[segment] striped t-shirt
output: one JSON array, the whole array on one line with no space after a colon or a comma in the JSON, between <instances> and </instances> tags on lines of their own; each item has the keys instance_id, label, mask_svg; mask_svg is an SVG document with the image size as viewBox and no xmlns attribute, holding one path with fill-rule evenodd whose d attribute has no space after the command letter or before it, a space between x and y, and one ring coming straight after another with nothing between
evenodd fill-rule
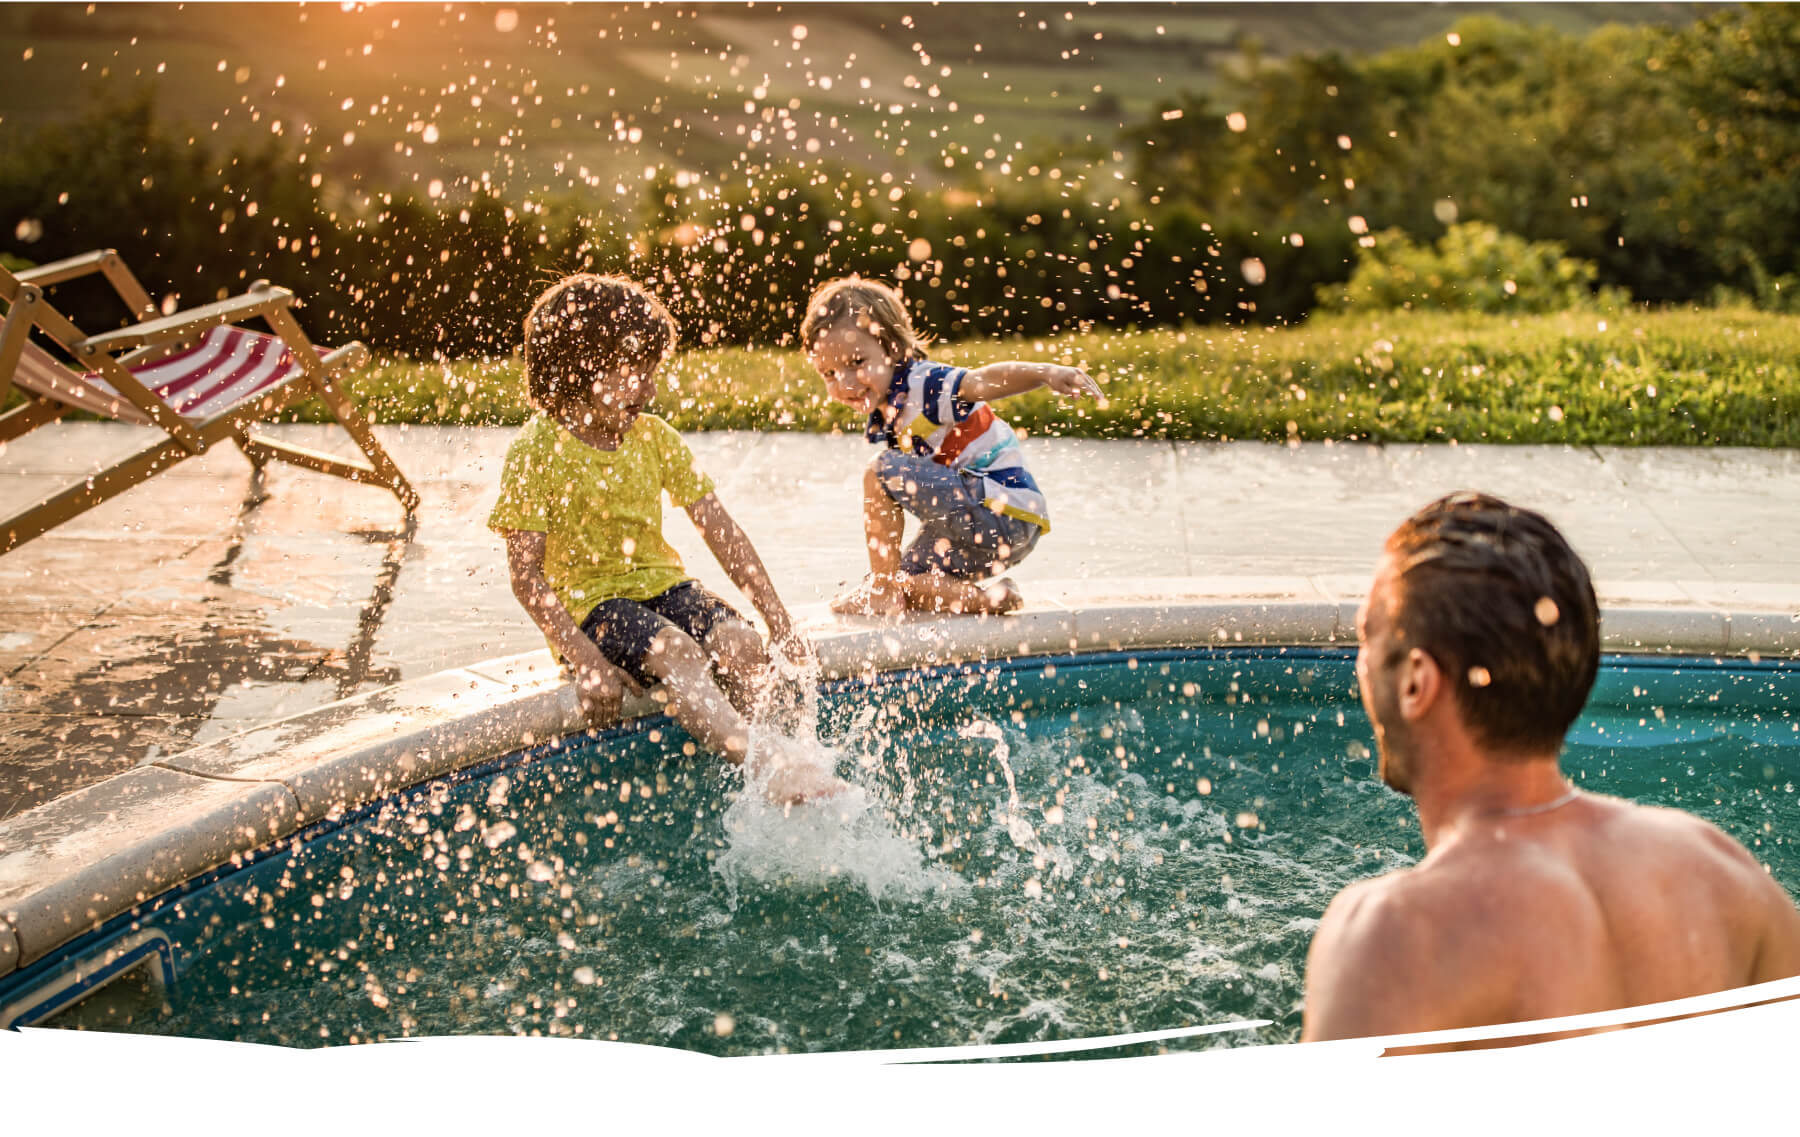
<instances>
[{"instance_id":1,"label":"striped t-shirt","mask_svg":"<svg viewBox=\"0 0 1800 1137\"><path fill-rule=\"evenodd\" d=\"M967 370L919 359L899 363L894 372L884 407L871 413L866 432L868 441L902 449L982 479L984 503L993 510L1036 525L1048 533L1050 526L1045 498L1025 465L1017 436L986 402L968 402L959 396Z\"/></svg>"}]
</instances>

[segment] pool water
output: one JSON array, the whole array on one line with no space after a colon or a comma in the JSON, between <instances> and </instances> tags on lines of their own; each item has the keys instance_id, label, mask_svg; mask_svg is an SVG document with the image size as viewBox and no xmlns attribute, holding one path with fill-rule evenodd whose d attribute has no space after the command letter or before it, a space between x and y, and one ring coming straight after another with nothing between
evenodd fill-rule
<instances>
[{"instance_id":1,"label":"pool water","mask_svg":"<svg viewBox=\"0 0 1800 1137\"><path fill-rule=\"evenodd\" d=\"M1296 1040L1307 950L1322 909L1346 883L1413 862L1423 851L1409 801L1379 785L1348 652L1260 650L1134 653L898 675L825 691L819 730L842 749L869 805L780 812L744 794L713 761L680 757L684 736L666 720L570 746L539 748L397 798L163 906L183 975L130 1030L306 1046L445 1033L555 1034L661 1044L720 1054L998 1043L1100 1036L1254 1018L1271 1025L1192 1040L1193 1047ZM1790 702L1795 673L1781 666L1642 659L1610 661L1565 754L1565 769L1586 789L1694 810L1748 845L1791 892L1800 891L1799 719Z\"/></svg>"}]
</instances>

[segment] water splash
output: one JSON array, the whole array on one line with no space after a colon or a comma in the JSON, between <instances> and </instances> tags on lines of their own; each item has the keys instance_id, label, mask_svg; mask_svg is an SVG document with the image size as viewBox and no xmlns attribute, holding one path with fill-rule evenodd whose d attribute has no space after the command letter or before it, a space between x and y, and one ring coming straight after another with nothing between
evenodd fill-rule
<instances>
[{"instance_id":1,"label":"water splash","mask_svg":"<svg viewBox=\"0 0 1800 1137\"><path fill-rule=\"evenodd\" d=\"M867 776L874 771L818 739L818 664L812 658L798 663L778 655L754 708L750 753L745 765L745 785L722 817L727 843L712 865L727 884L731 907L736 908L741 890L748 882L804 890L847 882L863 888L875 899L964 887L962 880L944 868L926 865L919 843L897 826L893 813L878 807L870 786L853 781L844 792L801 804L779 804L767 791L778 770L811 769L821 781L829 775Z\"/></svg>"},{"instance_id":2,"label":"water splash","mask_svg":"<svg viewBox=\"0 0 1800 1137\"><path fill-rule=\"evenodd\" d=\"M848 883L864 888L875 899L966 887L959 877L942 867L926 865L919 843L898 829L891 814L875 806L870 790L859 783L833 797L797 805L782 805L768 799L754 773L722 817L727 846L716 858L712 868L725 880L734 910L742 888L749 883L795 889L811 889ZM781 737L780 745L798 760L840 770L844 763L842 753L813 739ZM752 737L752 754L769 739Z\"/></svg>"},{"instance_id":3,"label":"water splash","mask_svg":"<svg viewBox=\"0 0 1800 1137\"><path fill-rule=\"evenodd\" d=\"M1014 845L1022 851L1031 854L1033 866L1041 870L1051 866L1055 875L1062 880L1072 876L1073 869L1067 854L1047 848L1039 838L1035 829L1023 816L1015 776L1010 764L1010 746L1000 728L992 722L978 719L962 726L958 733L965 738L981 738L994 743L993 757L1001 769L1007 789L1007 802L998 819ZM1025 886L1028 894L1041 895L1041 884L1029 880Z\"/></svg>"}]
</instances>

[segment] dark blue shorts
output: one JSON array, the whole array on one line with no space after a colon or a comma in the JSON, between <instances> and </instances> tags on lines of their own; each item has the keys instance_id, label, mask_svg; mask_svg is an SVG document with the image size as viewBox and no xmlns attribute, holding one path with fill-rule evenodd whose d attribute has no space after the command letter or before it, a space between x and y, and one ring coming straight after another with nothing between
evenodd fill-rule
<instances>
[{"instance_id":1,"label":"dark blue shorts","mask_svg":"<svg viewBox=\"0 0 1800 1137\"><path fill-rule=\"evenodd\" d=\"M934 571L962 580L983 580L1019 563L1031 551L1042 531L1037 525L993 511L983 501L982 479L958 471L921 456L890 448L877 456L877 474L889 497L921 522L918 533L901 555L901 570L914 576Z\"/></svg>"},{"instance_id":2,"label":"dark blue shorts","mask_svg":"<svg viewBox=\"0 0 1800 1137\"><path fill-rule=\"evenodd\" d=\"M581 624L581 631L597 645L606 659L646 688L660 681L642 667L655 638L665 627L678 627L702 647L716 626L728 620L745 621L730 605L695 582L689 580L643 602L615 598L599 603Z\"/></svg>"}]
</instances>

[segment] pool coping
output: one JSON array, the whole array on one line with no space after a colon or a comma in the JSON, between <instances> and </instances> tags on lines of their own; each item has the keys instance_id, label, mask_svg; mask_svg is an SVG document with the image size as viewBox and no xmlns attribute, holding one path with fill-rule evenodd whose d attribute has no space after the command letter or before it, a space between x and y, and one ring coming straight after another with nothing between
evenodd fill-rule
<instances>
[{"instance_id":1,"label":"pool coping","mask_svg":"<svg viewBox=\"0 0 1800 1137\"><path fill-rule=\"evenodd\" d=\"M55 799L0 823L0 977L12 973L189 879L397 791L529 746L586 730L574 691L544 649L450 669L262 725L143 765ZM816 647L824 679L868 679L881 672L1027 656L1178 647L1351 647L1357 601L1333 597L1171 595L1175 581L1047 586L1039 605L1005 617L929 617L884 624L838 620L821 613L803 625ZM1610 652L1800 658L1800 614L1784 609L1726 608L1683 597L1667 603L1602 606L1602 649ZM661 713L654 700L639 695L626 702L626 720Z\"/></svg>"}]
</instances>

